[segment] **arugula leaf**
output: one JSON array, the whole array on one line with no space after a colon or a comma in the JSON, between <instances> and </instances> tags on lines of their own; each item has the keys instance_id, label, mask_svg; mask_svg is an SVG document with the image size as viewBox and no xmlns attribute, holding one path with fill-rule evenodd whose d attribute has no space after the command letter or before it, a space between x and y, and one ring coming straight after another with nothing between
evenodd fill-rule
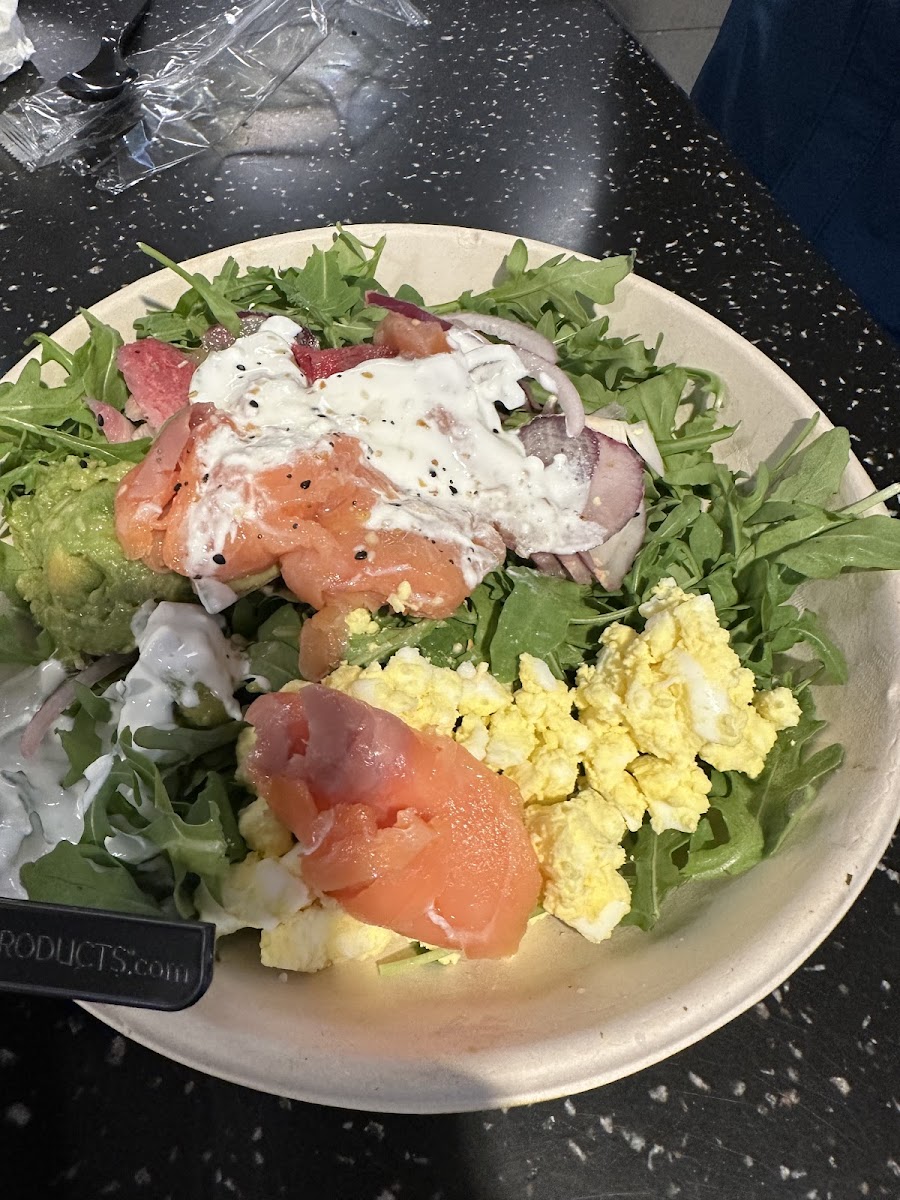
<instances>
[{"instance_id":1,"label":"arugula leaf","mask_svg":"<svg viewBox=\"0 0 900 1200\"><path fill-rule=\"evenodd\" d=\"M256 638L247 648L250 670L255 678L248 686L249 691L278 691L286 683L299 677L299 636L301 625L301 616L297 608L288 603L284 603L260 625Z\"/></svg>"},{"instance_id":2,"label":"arugula leaf","mask_svg":"<svg viewBox=\"0 0 900 1200\"><path fill-rule=\"evenodd\" d=\"M87 341L74 355L70 376L79 376L83 379L85 393L89 398L109 404L121 411L124 407L129 394L123 377L117 366L117 353L124 343L121 335L111 327L102 322L87 310L81 309L81 314L89 326L90 335Z\"/></svg>"},{"instance_id":3,"label":"arugula leaf","mask_svg":"<svg viewBox=\"0 0 900 1200\"><path fill-rule=\"evenodd\" d=\"M37 359L31 359L26 364L18 378L12 382L0 384L0 416L5 421L28 423L33 427L45 425L59 427L69 420L89 428L93 419L83 403L85 385L81 379L71 379L63 386L52 388L41 382L41 365Z\"/></svg>"},{"instance_id":4,"label":"arugula leaf","mask_svg":"<svg viewBox=\"0 0 900 1200\"><path fill-rule=\"evenodd\" d=\"M748 781L732 772L728 777L731 793L717 797L690 839L686 860L681 870L683 880L700 879L741 874L761 860L764 852L764 837L759 823L748 809L745 794Z\"/></svg>"},{"instance_id":5,"label":"arugula leaf","mask_svg":"<svg viewBox=\"0 0 900 1200\"><path fill-rule=\"evenodd\" d=\"M856 519L849 523L826 525L818 532L801 541L796 542L777 553L777 559L783 566L806 578L827 579L849 570L900 570L900 521L888 516L875 515Z\"/></svg>"},{"instance_id":6,"label":"arugula leaf","mask_svg":"<svg viewBox=\"0 0 900 1200\"><path fill-rule=\"evenodd\" d=\"M850 443L848 430L836 427L824 433L803 450L791 456L787 461L785 470L770 491L768 497L769 501L792 501L799 500L806 504L823 505L838 491L849 461Z\"/></svg>"},{"instance_id":7,"label":"arugula leaf","mask_svg":"<svg viewBox=\"0 0 900 1200\"><path fill-rule=\"evenodd\" d=\"M142 916L166 915L158 902L140 887L126 866L97 851L95 847L83 844L75 845L64 840L35 862L23 865L19 874L30 900L110 910Z\"/></svg>"},{"instance_id":8,"label":"arugula leaf","mask_svg":"<svg viewBox=\"0 0 900 1200\"><path fill-rule=\"evenodd\" d=\"M799 697L803 713L798 727L781 731L767 759L764 770L749 790L747 806L761 828L765 855L773 853L783 841L796 819L817 792L822 783L843 761L843 749L838 745L830 745L814 751L809 744L826 724L816 719L812 699L807 691Z\"/></svg>"},{"instance_id":9,"label":"arugula leaf","mask_svg":"<svg viewBox=\"0 0 900 1200\"><path fill-rule=\"evenodd\" d=\"M816 682L823 684L844 684L848 677L848 669L845 657L840 649L827 634L820 620L816 614L808 610L793 619L792 626L798 640L810 645L821 665L821 671L816 678Z\"/></svg>"},{"instance_id":10,"label":"arugula leaf","mask_svg":"<svg viewBox=\"0 0 900 1200\"><path fill-rule=\"evenodd\" d=\"M623 872L632 890L632 902L630 912L622 919L622 924L636 925L647 932L657 921L666 897L684 881L681 868L675 860L683 857L683 851L691 835L675 830L669 830L657 835L648 824L626 839L629 858Z\"/></svg>"},{"instance_id":11,"label":"arugula leaf","mask_svg":"<svg viewBox=\"0 0 900 1200\"><path fill-rule=\"evenodd\" d=\"M489 647L491 673L503 682L511 683L518 677L519 655L527 653L553 664L558 653L566 644L570 624L573 619L593 620L597 611L587 603L588 589L566 580L540 574L534 569L511 567L505 573L514 586L502 604Z\"/></svg>"},{"instance_id":12,"label":"arugula leaf","mask_svg":"<svg viewBox=\"0 0 900 1200\"><path fill-rule=\"evenodd\" d=\"M243 727L243 723L239 721L229 721L211 728L179 727L171 729L158 729L154 727L142 727L132 732L134 745L155 751L154 761L163 767L190 761L236 741Z\"/></svg>"},{"instance_id":13,"label":"arugula leaf","mask_svg":"<svg viewBox=\"0 0 900 1200\"><path fill-rule=\"evenodd\" d=\"M199 273L191 273L163 254L142 242L138 242L139 249L183 279L201 299L208 310L214 322L222 325L236 336L240 333L240 320L237 308L226 296L221 286L221 276L218 284L212 283Z\"/></svg>"},{"instance_id":14,"label":"arugula leaf","mask_svg":"<svg viewBox=\"0 0 900 1200\"><path fill-rule=\"evenodd\" d=\"M95 441L10 416L2 408L2 398L0 398L0 429L4 428L33 437L36 445L32 458L47 450L52 454L56 451L81 457L92 455L106 462L137 462L142 460L150 446L150 439L146 438L117 444Z\"/></svg>"}]
</instances>

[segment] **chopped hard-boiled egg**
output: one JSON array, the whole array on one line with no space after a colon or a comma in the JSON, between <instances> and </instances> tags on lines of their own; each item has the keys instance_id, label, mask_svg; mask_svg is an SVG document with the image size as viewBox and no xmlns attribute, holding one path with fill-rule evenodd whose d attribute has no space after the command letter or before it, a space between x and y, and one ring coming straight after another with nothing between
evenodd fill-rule
<instances>
[{"instance_id":1,"label":"chopped hard-boiled egg","mask_svg":"<svg viewBox=\"0 0 900 1200\"><path fill-rule=\"evenodd\" d=\"M626 825L618 810L598 793L587 788L577 792L571 799L548 805L531 805L526 808L526 819L545 882L542 904L545 909L577 930L590 941L599 942L606 939L630 908L630 888L617 869L625 863L625 852L621 844Z\"/></svg>"},{"instance_id":2,"label":"chopped hard-boiled egg","mask_svg":"<svg viewBox=\"0 0 900 1200\"><path fill-rule=\"evenodd\" d=\"M290 851L295 840L289 828L281 822L263 798L259 797L241 811L238 820L239 830L249 848L263 858L278 858Z\"/></svg>"},{"instance_id":3,"label":"chopped hard-boiled egg","mask_svg":"<svg viewBox=\"0 0 900 1200\"><path fill-rule=\"evenodd\" d=\"M284 970L315 972L341 962L375 960L404 949L410 941L387 929L360 922L344 910L336 901L323 897L270 928L263 930L260 943L261 960L264 965Z\"/></svg>"},{"instance_id":4,"label":"chopped hard-boiled egg","mask_svg":"<svg viewBox=\"0 0 900 1200\"><path fill-rule=\"evenodd\" d=\"M742 666L718 620L711 597L688 595L668 578L658 585L651 599L639 608L647 623L640 633L616 623L605 631L597 664L580 668L574 696L581 720L592 732L592 743L583 764L588 783L618 807L630 829L638 828L646 810L657 833L671 827L692 833L708 806L709 782L697 759L721 770L736 770L757 777L780 729L798 724L801 709L787 688L755 694L753 673Z\"/></svg>"},{"instance_id":5,"label":"chopped hard-boiled egg","mask_svg":"<svg viewBox=\"0 0 900 1200\"><path fill-rule=\"evenodd\" d=\"M580 668L574 689L555 677L545 662L526 654L520 657L518 687L509 687L490 675L487 664L466 663L454 670L433 665L414 648L401 648L383 665L338 667L324 683L399 717L412 727L453 737L481 762L517 782L525 807L525 818L544 878L543 907L593 941L604 941L630 908L630 891L619 870L626 858L621 842L626 830L638 830L648 814L653 829L693 832L709 805L710 781L701 764L758 776L779 730L798 724L801 709L787 687L756 694L752 672L741 666L709 596L688 594L666 578L639 611L646 621L642 632L617 623L605 630L597 663ZM245 921L263 928L262 952L265 963L295 970L318 970L332 962L382 957L398 948L394 934L358 923L326 897L269 921ZM239 825L258 865L247 869L248 887L261 862L290 863L292 836L260 799L243 811ZM359 609L346 618L351 632L367 632L371 617ZM249 909L231 899L231 911ZM241 760L249 747L238 745Z\"/></svg>"},{"instance_id":6,"label":"chopped hard-boiled egg","mask_svg":"<svg viewBox=\"0 0 900 1200\"><path fill-rule=\"evenodd\" d=\"M281 857L262 857L252 850L243 861L228 866L221 881L219 898L214 897L205 884L201 883L195 894L200 919L215 924L217 936L224 936L242 928L269 929L311 903L311 895L301 878L296 848Z\"/></svg>"}]
</instances>

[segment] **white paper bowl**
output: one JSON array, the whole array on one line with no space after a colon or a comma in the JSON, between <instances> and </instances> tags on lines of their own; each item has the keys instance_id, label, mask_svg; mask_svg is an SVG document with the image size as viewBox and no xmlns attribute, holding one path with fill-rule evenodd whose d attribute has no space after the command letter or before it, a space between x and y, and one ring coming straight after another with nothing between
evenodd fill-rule
<instances>
[{"instance_id":1,"label":"white paper bowl","mask_svg":"<svg viewBox=\"0 0 900 1200\"><path fill-rule=\"evenodd\" d=\"M89 1004L88 1010L130 1038L202 1071L262 1090L318 1103L396 1112L452 1112L531 1102L594 1087L650 1066L720 1027L780 984L828 934L858 895L889 840L900 810L900 750L895 713L900 687L900 579L895 575L853 575L811 589L807 594L841 644L851 667L847 686L817 691L820 713L830 721L830 737L846 746L846 758L779 853L740 878L709 886L688 886L675 895L652 934L622 928L604 946L592 946L550 918L536 924L515 960L432 967L380 978L371 966L350 965L313 976L284 976L260 966L253 936L224 942L211 990L195 1008L173 1015ZM796 425L817 410L807 396L762 353L704 312L652 283L633 276L622 283L610 312L614 334L664 335L662 358L717 371L728 384L724 420L741 419L739 433L720 450L732 465L750 467L777 449ZM513 237L490 232L421 225L353 227L364 242L389 235L378 278L390 289L409 281L432 303L488 287ZM187 265L210 274L232 253L242 264L301 265L313 246L330 244L330 230L277 235L202 256ZM165 271L127 287L92 310L128 336L148 297L172 305L184 283ZM853 459L844 485L847 502L874 490L858 462ZM76 319L57 335L70 348L84 339L83 323ZM533 265L560 248L529 242Z\"/></svg>"}]
</instances>

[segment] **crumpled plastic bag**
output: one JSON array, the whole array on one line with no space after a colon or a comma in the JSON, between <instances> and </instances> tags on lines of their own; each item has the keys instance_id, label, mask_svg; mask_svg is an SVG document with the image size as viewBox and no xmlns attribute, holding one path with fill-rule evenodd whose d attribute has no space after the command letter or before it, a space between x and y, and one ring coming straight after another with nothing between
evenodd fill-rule
<instances>
[{"instance_id":1,"label":"crumpled plastic bag","mask_svg":"<svg viewBox=\"0 0 900 1200\"><path fill-rule=\"evenodd\" d=\"M130 56L141 77L113 100L91 103L76 101L52 86L13 104L0 117L0 144L30 171L56 161L68 161L78 172L95 175L103 190L121 191L146 177L215 147L227 153L229 139L241 140L240 130L297 69L334 37L334 47L325 51L309 76L297 84L290 108L295 118L320 114L327 108L331 123L353 122L353 104L348 101L369 83L382 91L402 32L427 22L409 0L242 0L172 41Z\"/></svg>"}]
</instances>

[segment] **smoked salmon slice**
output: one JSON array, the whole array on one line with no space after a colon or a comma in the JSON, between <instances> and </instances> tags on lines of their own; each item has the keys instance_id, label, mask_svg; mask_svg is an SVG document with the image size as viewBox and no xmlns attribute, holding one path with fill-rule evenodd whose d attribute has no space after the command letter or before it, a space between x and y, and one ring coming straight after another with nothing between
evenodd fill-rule
<instances>
[{"instance_id":1,"label":"smoked salmon slice","mask_svg":"<svg viewBox=\"0 0 900 1200\"><path fill-rule=\"evenodd\" d=\"M541 881L537 860L524 824L521 795L513 782L489 770L450 738L414 731L397 717L322 685L311 685L297 692L262 695L249 708L245 718L256 728L256 740L245 767L249 779L306 850L301 864L306 883L320 893L334 897L349 913L363 922L383 926L419 942L459 950L471 958L504 957L515 953L539 897Z\"/></svg>"},{"instance_id":2,"label":"smoked salmon slice","mask_svg":"<svg viewBox=\"0 0 900 1200\"><path fill-rule=\"evenodd\" d=\"M278 566L286 584L298 598L318 610L333 605L346 609L363 606L375 610L403 591L403 607L417 615L440 618L450 615L469 594L456 545L401 530L369 530L365 525L378 499L393 495L391 484L363 461L360 443L350 436L337 436L281 465L248 472L240 464L218 467L212 479L204 467L210 441L230 429L240 437L230 417L208 404L195 404L182 410L166 424L146 458L123 478L116 497L116 531L127 558L141 559L156 570L172 570L189 577L237 581ZM220 538L215 520L205 528L200 522L200 500L225 523L226 535ZM505 550L499 541L493 549L500 561ZM325 670L337 660L323 661Z\"/></svg>"}]
</instances>

